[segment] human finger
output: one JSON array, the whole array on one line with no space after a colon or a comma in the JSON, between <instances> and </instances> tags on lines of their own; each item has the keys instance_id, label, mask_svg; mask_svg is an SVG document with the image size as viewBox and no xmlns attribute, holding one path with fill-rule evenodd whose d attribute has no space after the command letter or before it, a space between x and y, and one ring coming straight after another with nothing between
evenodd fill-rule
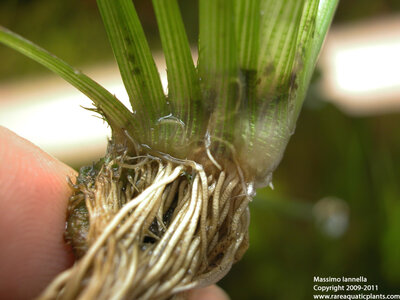
<instances>
[{"instance_id":1,"label":"human finger","mask_svg":"<svg viewBox=\"0 0 400 300\"><path fill-rule=\"evenodd\" d=\"M46 153L28 141L18 136L9 130L0 126L0 210L2 214L0 221L0 298L7 299L26 299L37 295L51 280L57 274L71 265L73 260L70 252L63 239L65 224L67 200L71 192L66 180L67 176L75 176L75 172L70 168Z\"/></svg>"}]
</instances>

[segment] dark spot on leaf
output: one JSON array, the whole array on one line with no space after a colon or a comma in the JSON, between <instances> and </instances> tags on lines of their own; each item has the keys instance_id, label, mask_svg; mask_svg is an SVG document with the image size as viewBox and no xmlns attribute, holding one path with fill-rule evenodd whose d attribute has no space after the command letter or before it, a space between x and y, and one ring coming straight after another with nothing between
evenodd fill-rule
<instances>
[{"instance_id":1,"label":"dark spot on leaf","mask_svg":"<svg viewBox=\"0 0 400 300\"><path fill-rule=\"evenodd\" d=\"M244 80L245 85L247 86L251 85L254 81L256 77L256 70L252 69L241 69L241 73L243 74Z\"/></svg>"},{"instance_id":2,"label":"dark spot on leaf","mask_svg":"<svg viewBox=\"0 0 400 300\"><path fill-rule=\"evenodd\" d=\"M125 42L127 46L129 46L133 44L133 42L129 36L125 36L124 39Z\"/></svg>"},{"instance_id":3,"label":"dark spot on leaf","mask_svg":"<svg viewBox=\"0 0 400 300\"><path fill-rule=\"evenodd\" d=\"M270 62L265 68L263 74L263 75L267 76L274 72L275 68L272 62Z\"/></svg>"},{"instance_id":4,"label":"dark spot on leaf","mask_svg":"<svg viewBox=\"0 0 400 300\"><path fill-rule=\"evenodd\" d=\"M135 64L136 60L136 58L134 54L129 52L127 53L127 57L130 63Z\"/></svg>"},{"instance_id":5,"label":"dark spot on leaf","mask_svg":"<svg viewBox=\"0 0 400 300\"><path fill-rule=\"evenodd\" d=\"M297 78L297 73L294 71L293 70L290 76L290 82L289 82L291 90L292 89L297 89L298 87L296 80Z\"/></svg>"},{"instance_id":6,"label":"dark spot on leaf","mask_svg":"<svg viewBox=\"0 0 400 300\"><path fill-rule=\"evenodd\" d=\"M243 101L241 101L244 106L247 106L250 99L254 97L255 87L257 83L256 79L257 77L257 71L253 69L241 69L243 85L243 89L241 97ZM261 79L259 79L259 82L261 82Z\"/></svg>"},{"instance_id":7,"label":"dark spot on leaf","mask_svg":"<svg viewBox=\"0 0 400 300\"><path fill-rule=\"evenodd\" d=\"M140 75L141 71L139 67L135 66L134 66L132 70L132 73L135 75Z\"/></svg>"},{"instance_id":8,"label":"dark spot on leaf","mask_svg":"<svg viewBox=\"0 0 400 300\"><path fill-rule=\"evenodd\" d=\"M207 108L206 108L208 113L211 113L213 110L215 103L215 99L216 101L217 94L215 90L216 89L211 88L206 94L206 100L207 98L206 105L207 103Z\"/></svg>"},{"instance_id":9,"label":"dark spot on leaf","mask_svg":"<svg viewBox=\"0 0 400 300\"><path fill-rule=\"evenodd\" d=\"M311 32L311 36L313 39L315 32L315 16L312 16L309 20L306 25L307 26L306 29L307 30Z\"/></svg>"},{"instance_id":10,"label":"dark spot on leaf","mask_svg":"<svg viewBox=\"0 0 400 300\"><path fill-rule=\"evenodd\" d=\"M234 99L232 100L236 101L240 99L240 94L239 96L240 90L239 82L235 81L231 82L230 81L229 88L229 99Z\"/></svg>"}]
</instances>

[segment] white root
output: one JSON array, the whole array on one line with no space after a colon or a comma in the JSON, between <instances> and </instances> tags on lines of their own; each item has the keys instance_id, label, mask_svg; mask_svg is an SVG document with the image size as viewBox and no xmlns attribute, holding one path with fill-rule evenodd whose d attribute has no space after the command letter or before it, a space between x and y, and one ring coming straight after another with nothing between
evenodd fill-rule
<instances>
[{"instance_id":1,"label":"white root","mask_svg":"<svg viewBox=\"0 0 400 300\"><path fill-rule=\"evenodd\" d=\"M241 183L241 174L228 174L218 170L212 174L207 174L202 167L194 162L186 162L182 164L149 156L129 157L122 153L105 163L93 182L80 184L71 200L70 213L71 217L82 200L87 210L89 225L86 234L87 252L70 269L63 272L48 286L38 299L167 299L185 290L214 283L223 277L244 252L247 247L249 216L247 210L248 199Z\"/></svg>"}]
</instances>

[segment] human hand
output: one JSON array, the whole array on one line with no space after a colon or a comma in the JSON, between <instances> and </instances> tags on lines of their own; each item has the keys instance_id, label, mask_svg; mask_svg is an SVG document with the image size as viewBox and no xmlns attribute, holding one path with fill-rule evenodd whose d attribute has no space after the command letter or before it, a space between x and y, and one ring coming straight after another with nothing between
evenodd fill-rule
<instances>
[{"instance_id":1,"label":"human hand","mask_svg":"<svg viewBox=\"0 0 400 300\"><path fill-rule=\"evenodd\" d=\"M38 295L50 282L59 273L72 265L74 260L71 250L65 243L63 237L64 232L67 206L67 200L72 192L65 178L76 176L76 172L72 169L49 155L28 141L18 136L9 130L0 126L0 280L0 299L30 299ZM206 288L189 291L189 300L227 300L228 296L219 288L214 285Z\"/></svg>"}]
</instances>

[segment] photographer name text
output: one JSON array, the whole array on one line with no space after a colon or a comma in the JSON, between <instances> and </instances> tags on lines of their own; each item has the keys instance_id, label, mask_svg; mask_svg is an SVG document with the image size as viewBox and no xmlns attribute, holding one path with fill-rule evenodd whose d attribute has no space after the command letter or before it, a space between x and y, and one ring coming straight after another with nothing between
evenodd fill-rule
<instances>
[{"instance_id":1,"label":"photographer name text","mask_svg":"<svg viewBox=\"0 0 400 300\"><path fill-rule=\"evenodd\" d=\"M362 276L356 277L343 277L345 276L339 277L330 277L332 276L326 277L314 276L313 280L314 282L323 283L365 283L368 281L366 277Z\"/></svg>"}]
</instances>

